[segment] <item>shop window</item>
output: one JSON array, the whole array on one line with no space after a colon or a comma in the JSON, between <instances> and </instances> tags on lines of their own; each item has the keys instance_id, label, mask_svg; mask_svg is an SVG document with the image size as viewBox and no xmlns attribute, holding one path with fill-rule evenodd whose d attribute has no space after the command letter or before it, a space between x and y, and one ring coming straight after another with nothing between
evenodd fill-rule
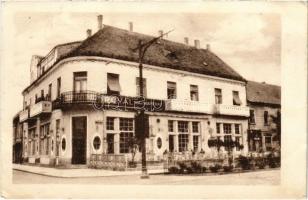
<instances>
[{"instance_id":1,"label":"shop window","mask_svg":"<svg viewBox=\"0 0 308 200\"><path fill-rule=\"evenodd\" d=\"M239 97L239 92L237 91L233 91L233 105L235 105L240 106L242 103Z\"/></svg>"},{"instance_id":2,"label":"shop window","mask_svg":"<svg viewBox=\"0 0 308 200\"><path fill-rule=\"evenodd\" d=\"M225 135L224 138L224 144L231 144L232 140L232 136L230 135ZM233 150L232 149L230 146L226 145L225 148L226 152L227 151Z\"/></svg>"},{"instance_id":3,"label":"shop window","mask_svg":"<svg viewBox=\"0 0 308 200\"><path fill-rule=\"evenodd\" d=\"M192 122L192 132L195 133L199 133L199 122Z\"/></svg>"},{"instance_id":4,"label":"shop window","mask_svg":"<svg viewBox=\"0 0 308 200\"><path fill-rule=\"evenodd\" d=\"M222 90L218 88L215 88L215 104L222 104Z\"/></svg>"},{"instance_id":5,"label":"shop window","mask_svg":"<svg viewBox=\"0 0 308 200\"><path fill-rule=\"evenodd\" d=\"M239 124L235 124L235 134L240 134L241 132L241 125Z\"/></svg>"},{"instance_id":6,"label":"shop window","mask_svg":"<svg viewBox=\"0 0 308 200\"><path fill-rule=\"evenodd\" d=\"M194 152L197 152L198 151L199 143L199 136L195 135L193 137L193 148Z\"/></svg>"},{"instance_id":7,"label":"shop window","mask_svg":"<svg viewBox=\"0 0 308 200\"><path fill-rule=\"evenodd\" d=\"M130 148L129 146L129 142L132 138L133 137L133 133L131 132L121 132L120 135L120 153L129 153Z\"/></svg>"},{"instance_id":8,"label":"shop window","mask_svg":"<svg viewBox=\"0 0 308 200\"><path fill-rule=\"evenodd\" d=\"M183 133L187 133L188 131L188 122L186 121L178 121L178 132Z\"/></svg>"},{"instance_id":9,"label":"shop window","mask_svg":"<svg viewBox=\"0 0 308 200\"><path fill-rule=\"evenodd\" d=\"M224 135L225 134L231 134L231 124L228 124L227 123L223 124Z\"/></svg>"},{"instance_id":10,"label":"shop window","mask_svg":"<svg viewBox=\"0 0 308 200\"><path fill-rule=\"evenodd\" d=\"M197 85L190 85L190 97L192 101L198 101L199 100L199 96L198 87Z\"/></svg>"},{"instance_id":11,"label":"shop window","mask_svg":"<svg viewBox=\"0 0 308 200\"><path fill-rule=\"evenodd\" d=\"M119 74L107 73L107 94L112 95L119 95L121 90L120 84L119 81Z\"/></svg>"},{"instance_id":12,"label":"shop window","mask_svg":"<svg viewBox=\"0 0 308 200\"><path fill-rule=\"evenodd\" d=\"M167 85L167 98L170 99L176 99L176 83L174 82L169 82L168 80Z\"/></svg>"},{"instance_id":13,"label":"shop window","mask_svg":"<svg viewBox=\"0 0 308 200\"><path fill-rule=\"evenodd\" d=\"M157 148L160 149L161 149L162 145L162 140L159 136L157 139Z\"/></svg>"},{"instance_id":14,"label":"shop window","mask_svg":"<svg viewBox=\"0 0 308 200\"><path fill-rule=\"evenodd\" d=\"M168 132L174 132L174 121L172 120L168 120Z\"/></svg>"},{"instance_id":15,"label":"shop window","mask_svg":"<svg viewBox=\"0 0 308 200\"><path fill-rule=\"evenodd\" d=\"M137 96L141 96L140 91L140 82L139 84L140 78L138 77L136 77L136 92ZM141 79L143 80L143 97L146 97L147 95L146 78L145 80L145 78Z\"/></svg>"},{"instance_id":16,"label":"shop window","mask_svg":"<svg viewBox=\"0 0 308 200\"><path fill-rule=\"evenodd\" d=\"M219 134L220 134L220 127L221 123L216 123L216 133Z\"/></svg>"},{"instance_id":17,"label":"shop window","mask_svg":"<svg viewBox=\"0 0 308 200\"><path fill-rule=\"evenodd\" d=\"M64 138L62 138L61 144L61 148L63 152L66 150L66 139Z\"/></svg>"},{"instance_id":18,"label":"shop window","mask_svg":"<svg viewBox=\"0 0 308 200\"><path fill-rule=\"evenodd\" d=\"M100 137L96 136L95 135L93 142L93 146L95 150L98 150L99 149L101 144L101 140Z\"/></svg>"},{"instance_id":19,"label":"shop window","mask_svg":"<svg viewBox=\"0 0 308 200\"><path fill-rule=\"evenodd\" d=\"M114 119L116 118L112 117L107 117L106 124L106 129L109 130L114 130Z\"/></svg>"},{"instance_id":20,"label":"shop window","mask_svg":"<svg viewBox=\"0 0 308 200\"><path fill-rule=\"evenodd\" d=\"M188 134L180 134L179 133L178 138L179 152L183 152L188 150L188 144L189 138Z\"/></svg>"}]
</instances>

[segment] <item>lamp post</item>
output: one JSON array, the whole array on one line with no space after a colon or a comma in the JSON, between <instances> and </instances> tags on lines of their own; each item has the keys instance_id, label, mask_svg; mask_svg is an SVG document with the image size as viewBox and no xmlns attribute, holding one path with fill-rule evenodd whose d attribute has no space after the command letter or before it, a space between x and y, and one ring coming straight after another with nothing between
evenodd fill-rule
<instances>
[{"instance_id":1,"label":"lamp post","mask_svg":"<svg viewBox=\"0 0 308 200\"><path fill-rule=\"evenodd\" d=\"M144 96L143 91L143 59L148 48L155 43L161 38L165 35L169 33L174 30L172 30L168 32L160 35L161 36L156 37L149 41L145 43L141 42L143 41L139 39L138 46L134 51L138 49L138 53L139 59L138 58L139 64L139 92L141 101L142 101ZM140 142L142 157L142 173L141 178L149 178L148 171L147 173L146 156L146 141L144 117L145 112L144 109L141 109L140 114L141 122L140 126L141 130L140 138Z\"/></svg>"}]
</instances>

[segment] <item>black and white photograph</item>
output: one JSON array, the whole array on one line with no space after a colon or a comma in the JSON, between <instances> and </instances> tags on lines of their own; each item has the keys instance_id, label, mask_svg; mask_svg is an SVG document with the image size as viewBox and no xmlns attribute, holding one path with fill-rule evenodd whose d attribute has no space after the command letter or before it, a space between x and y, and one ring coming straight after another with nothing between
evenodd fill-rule
<instances>
[{"instance_id":1,"label":"black and white photograph","mask_svg":"<svg viewBox=\"0 0 308 200\"><path fill-rule=\"evenodd\" d=\"M5 34L13 42L2 47L10 47L11 66L0 69L13 73L1 79L2 91L7 90L13 98L6 97L6 103L10 107L2 107L9 121L5 134L12 139L4 142L8 152L11 187L28 186L38 187L86 185L121 187L129 186L154 187L167 186L174 189L179 186L200 187L281 187L285 183L284 168L289 166L288 156L297 156L284 153L283 149L290 150L286 138L297 133L292 121L284 120L284 116L298 117L287 113L294 109L305 109L301 103L291 106L289 101L283 99L285 79L283 64L286 54L283 50L284 17L278 12L219 12L190 8L176 12L171 10L154 8L156 12L145 12L151 9L146 6L144 11L133 12L127 7L116 10L114 5L90 10L53 8L47 11L44 5L41 11L38 4L31 9L11 9L10 20L2 24L9 26L12 32ZM44 196L14 191L8 196L37 198ZM303 197L300 188L294 195L298 198ZM307 64L298 68L307 73ZM176 197L169 193L165 198ZM297 83L303 87L302 83L299 78ZM301 155L305 152L298 149ZM307 42L307 34L303 37ZM83 196L77 198L91 198Z\"/></svg>"}]
</instances>

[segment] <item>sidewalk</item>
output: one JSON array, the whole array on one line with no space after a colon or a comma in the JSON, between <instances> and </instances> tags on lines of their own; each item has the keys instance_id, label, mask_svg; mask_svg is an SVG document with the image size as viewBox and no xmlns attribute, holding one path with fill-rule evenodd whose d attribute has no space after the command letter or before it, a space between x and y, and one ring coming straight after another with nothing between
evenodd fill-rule
<instances>
[{"instance_id":1,"label":"sidewalk","mask_svg":"<svg viewBox=\"0 0 308 200\"><path fill-rule=\"evenodd\" d=\"M142 171L115 171L100 169L92 169L88 168L84 169L62 169L46 167L34 166L25 165L17 164L13 164L13 169L16 170L42 175L56 177L68 178L89 177L102 177L119 176L136 175L140 175ZM147 171L149 172L147 173L152 174L162 173L165 171L162 169L152 169Z\"/></svg>"}]
</instances>

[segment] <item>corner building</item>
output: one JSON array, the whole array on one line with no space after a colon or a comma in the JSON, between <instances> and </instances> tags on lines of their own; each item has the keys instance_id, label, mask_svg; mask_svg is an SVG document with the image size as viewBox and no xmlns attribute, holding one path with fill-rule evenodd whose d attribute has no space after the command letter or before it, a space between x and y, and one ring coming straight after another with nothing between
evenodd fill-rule
<instances>
[{"instance_id":1,"label":"corner building","mask_svg":"<svg viewBox=\"0 0 308 200\"><path fill-rule=\"evenodd\" d=\"M143 72L145 101L138 104L139 86L138 52L133 50L137 47L139 39L146 42L155 37L137 33L132 30L125 30L103 24L99 16L98 21L99 31L82 41L58 45L51 50L46 57L33 56L31 63L31 83L22 93L24 98L23 107L14 122L22 137L22 157L25 162L46 165L89 165L92 155L118 155L130 159L128 140L135 135L135 115L140 106L146 109L146 113L149 117L149 138L146 139L147 157L148 161L161 161L165 152L174 152L180 154L193 151L197 153L203 150L209 157L214 156L213 151L208 146L208 138L216 136L224 140L236 140L243 144L244 149L234 149L235 154L248 153L247 136L249 109L246 105L246 81L236 72L213 53L210 48L202 49L197 39L194 46L173 42L165 39L161 39L150 47L145 55ZM140 159L140 153L136 153L136 160Z\"/></svg>"}]
</instances>

